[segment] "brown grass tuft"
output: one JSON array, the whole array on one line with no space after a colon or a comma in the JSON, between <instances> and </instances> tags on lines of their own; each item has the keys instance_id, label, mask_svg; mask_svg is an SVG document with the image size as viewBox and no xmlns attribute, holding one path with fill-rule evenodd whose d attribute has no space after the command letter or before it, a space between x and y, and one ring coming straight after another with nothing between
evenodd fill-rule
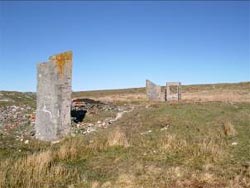
<instances>
[{"instance_id":1,"label":"brown grass tuft","mask_svg":"<svg viewBox=\"0 0 250 188\"><path fill-rule=\"evenodd\" d=\"M225 121L224 123L223 121L223 126L224 134L227 136L236 136L237 135L237 131L235 129L233 125L230 121Z\"/></svg>"},{"instance_id":2,"label":"brown grass tuft","mask_svg":"<svg viewBox=\"0 0 250 188\"><path fill-rule=\"evenodd\" d=\"M129 147L129 144L125 133L118 127L116 128L109 133L108 138L108 145L111 146L120 146Z\"/></svg>"},{"instance_id":3,"label":"brown grass tuft","mask_svg":"<svg viewBox=\"0 0 250 188\"><path fill-rule=\"evenodd\" d=\"M0 187L22 187L29 188L38 187L36 188L45 187L51 187L58 186L61 184L71 183L66 181L76 177L79 180L77 171L74 169L68 169L61 165L54 162L56 154L51 153L53 152L49 150L39 153L30 155L26 157L21 158L16 161L10 160L5 161L0 163L1 168L0 179Z\"/></svg>"},{"instance_id":4,"label":"brown grass tuft","mask_svg":"<svg viewBox=\"0 0 250 188\"><path fill-rule=\"evenodd\" d=\"M59 149L57 153L57 157L61 160L69 159L73 159L76 158L78 151L76 147L78 146L74 144L76 144L77 143L68 142L64 144L59 148Z\"/></svg>"},{"instance_id":5,"label":"brown grass tuft","mask_svg":"<svg viewBox=\"0 0 250 188\"><path fill-rule=\"evenodd\" d=\"M182 149L182 148L187 146L187 144L186 140L182 139L177 139L176 135L165 134L163 137L162 136L158 143L158 147L159 147L161 151L165 151L174 150Z\"/></svg>"},{"instance_id":6,"label":"brown grass tuft","mask_svg":"<svg viewBox=\"0 0 250 188\"><path fill-rule=\"evenodd\" d=\"M100 186L99 182L97 181L95 181L91 183L91 188L99 188Z\"/></svg>"},{"instance_id":7,"label":"brown grass tuft","mask_svg":"<svg viewBox=\"0 0 250 188\"><path fill-rule=\"evenodd\" d=\"M136 179L135 176L134 176L130 174L123 174L119 175L119 176L116 182L114 187L125 188L132 188L136 187L136 182L135 184Z\"/></svg>"}]
</instances>

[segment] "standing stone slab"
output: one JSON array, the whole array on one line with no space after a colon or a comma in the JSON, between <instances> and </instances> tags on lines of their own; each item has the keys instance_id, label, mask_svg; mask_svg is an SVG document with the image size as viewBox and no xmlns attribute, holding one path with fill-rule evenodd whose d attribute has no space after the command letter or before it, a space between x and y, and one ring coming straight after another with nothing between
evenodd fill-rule
<instances>
[{"instance_id":1,"label":"standing stone slab","mask_svg":"<svg viewBox=\"0 0 250 188\"><path fill-rule=\"evenodd\" d=\"M72 51L62 53L49 57L49 62L42 63L37 66L37 78L38 82L37 87L37 106L35 127L36 131L36 138L41 140L48 141L52 141L57 140L64 137L70 132L71 122L70 109L71 111L71 95L72 91L71 87L72 79Z\"/></svg>"},{"instance_id":2,"label":"standing stone slab","mask_svg":"<svg viewBox=\"0 0 250 188\"><path fill-rule=\"evenodd\" d=\"M168 101L177 101L181 100L181 82L167 82L166 85L165 100Z\"/></svg>"},{"instance_id":3,"label":"standing stone slab","mask_svg":"<svg viewBox=\"0 0 250 188\"><path fill-rule=\"evenodd\" d=\"M162 94L161 90L161 86L155 84L149 80L146 80L146 92L147 96L150 101L162 101L164 100L164 96Z\"/></svg>"}]
</instances>

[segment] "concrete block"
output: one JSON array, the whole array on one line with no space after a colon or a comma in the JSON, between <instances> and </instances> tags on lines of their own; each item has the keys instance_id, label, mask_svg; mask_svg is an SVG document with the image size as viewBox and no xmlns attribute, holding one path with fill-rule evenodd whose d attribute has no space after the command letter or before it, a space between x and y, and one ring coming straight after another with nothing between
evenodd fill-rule
<instances>
[{"instance_id":1,"label":"concrete block","mask_svg":"<svg viewBox=\"0 0 250 188\"><path fill-rule=\"evenodd\" d=\"M36 138L40 140L49 141L53 141L58 140L62 138L67 135L70 131L71 125L71 118L70 113L71 109L72 77L72 52L68 51L60 54L54 55L50 57L48 62L42 63L37 65L37 106L35 127L36 133Z\"/></svg>"}]
</instances>

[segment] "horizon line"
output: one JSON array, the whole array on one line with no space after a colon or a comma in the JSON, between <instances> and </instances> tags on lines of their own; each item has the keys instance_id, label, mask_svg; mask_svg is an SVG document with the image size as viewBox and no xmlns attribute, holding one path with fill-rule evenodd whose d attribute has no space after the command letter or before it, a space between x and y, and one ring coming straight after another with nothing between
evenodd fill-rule
<instances>
[{"instance_id":1,"label":"horizon line","mask_svg":"<svg viewBox=\"0 0 250 188\"><path fill-rule=\"evenodd\" d=\"M74 92L85 92L106 91L120 90L137 89L145 88L145 86L143 87L137 87L121 88L109 88L93 90L72 90L72 94ZM208 85L212 85L229 84L239 84L250 83L250 80L246 81L234 82L222 82L210 83L206 83L190 84L181 84L181 86L191 86ZM12 90L0 90L0 92L12 92L29 93L36 93L36 91L28 91ZM166 85L161 85L159 86L163 87Z\"/></svg>"}]
</instances>

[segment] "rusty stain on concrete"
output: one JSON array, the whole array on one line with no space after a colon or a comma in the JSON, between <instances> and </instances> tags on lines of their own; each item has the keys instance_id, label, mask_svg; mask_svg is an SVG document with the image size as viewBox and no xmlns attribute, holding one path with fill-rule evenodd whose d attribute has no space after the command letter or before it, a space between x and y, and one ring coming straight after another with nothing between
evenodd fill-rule
<instances>
[{"instance_id":1,"label":"rusty stain on concrete","mask_svg":"<svg viewBox=\"0 0 250 188\"><path fill-rule=\"evenodd\" d=\"M59 74L62 76L64 72L65 64L69 62L72 58L72 52L70 51L68 51L66 52L52 56L50 59L51 60L55 61L56 63Z\"/></svg>"}]
</instances>

